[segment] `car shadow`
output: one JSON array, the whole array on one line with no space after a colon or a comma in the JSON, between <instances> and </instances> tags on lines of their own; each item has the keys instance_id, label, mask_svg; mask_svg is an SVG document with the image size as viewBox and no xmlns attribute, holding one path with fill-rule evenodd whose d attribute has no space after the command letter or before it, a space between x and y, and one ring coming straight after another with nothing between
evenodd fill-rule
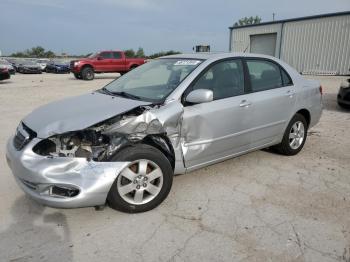
<instances>
[{"instance_id":1,"label":"car shadow","mask_svg":"<svg viewBox=\"0 0 350 262\"><path fill-rule=\"evenodd\" d=\"M8 84L14 82L10 80L1 80L0 83L0 85Z\"/></svg>"},{"instance_id":2,"label":"car shadow","mask_svg":"<svg viewBox=\"0 0 350 262\"><path fill-rule=\"evenodd\" d=\"M61 261L73 261L72 245L70 238L70 233L65 215L59 211L48 213L45 207L37 203L23 195L14 202L10 211L12 218L10 226L5 230L0 233L0 261L49 261L59 259Z\"/></svg>"}]
</instances>

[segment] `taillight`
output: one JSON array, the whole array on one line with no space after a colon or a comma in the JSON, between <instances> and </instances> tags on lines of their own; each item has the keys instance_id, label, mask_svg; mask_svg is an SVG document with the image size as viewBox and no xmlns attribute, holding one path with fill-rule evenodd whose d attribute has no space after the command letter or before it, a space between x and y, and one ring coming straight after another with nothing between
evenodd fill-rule
<instances>
[{"instance_id":1,"label":"taillight","mask_svg":"<svg viewBox=\"0 0 350 262\"><path fill-rule=\"evenodd\" d=\"M323 87L321 86L320 85L319 90L321 95L323 95Z\"/></svg>"}]
</instances>

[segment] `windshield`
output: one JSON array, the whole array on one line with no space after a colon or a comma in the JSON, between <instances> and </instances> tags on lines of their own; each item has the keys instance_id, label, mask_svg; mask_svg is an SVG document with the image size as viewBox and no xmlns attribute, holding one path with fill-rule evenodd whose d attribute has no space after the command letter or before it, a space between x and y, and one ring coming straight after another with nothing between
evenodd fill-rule
<instances>
[{"instance_id":1,"label":"windshield","mask_svg":"<svg viewBox=\"0 0 350 262\"><path fill-rule=\"evenodd\" d=\"M37 63L33 61L29 60L24 60L20 61L20 64L27 65L37 65Z\"/></svg>"},{"instance_id":2,"label":"windshield","mask_svg":"<svg viewBox=\"0 0 350 262\"><path fill-rule=\"evenodd\" d=\"M94 53L90 55L89 54L88 58L94 58L98 56L100 54L98 53Z\"/></svg>"},{"instance_id":3,"label":"windshield","mask_svg":"<svg viewBox=\"0 0 350 262\"><path fill-rule=\"evenodd\" d=\"M141 100L155 102L160 102L166 98L203 60L183 59L178 59L170 58L168 59L159 59L146 63L107 85L104 89L111 93L120 94L131 97L132 96Z\"/></svg>"}]
</instances>

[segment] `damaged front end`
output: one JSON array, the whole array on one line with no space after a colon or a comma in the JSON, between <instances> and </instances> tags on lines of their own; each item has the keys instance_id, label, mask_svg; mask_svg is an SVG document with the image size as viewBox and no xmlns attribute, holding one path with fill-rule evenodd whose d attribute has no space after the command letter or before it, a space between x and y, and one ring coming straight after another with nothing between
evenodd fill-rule
<instances>
[{"instance_id":1,"label":"damaged front end","mask_svg":"<svg viewBox=\"0 0 350 262\"><path fill-rule=\"evenodd\" d=\"M8 162L18 182L24 191L37 200L49 206L66 208L101 205L105 203L109 189L118 175L129 163L125 162L119 162L114 156L124 148L132 146L138 143L144 143L158 148L169 160L176 174L184 171L180 142L180 126L183 108L181 103L174 101L167 104L150 106L139 106L131 110L103 121L81 130L66 132L62 134L55 134L43 139L33 136L26 144L22 150L18 150L14 145L17 136L8 143L7 154ZM26 137L26 133L21 136Z\"/></svg>"}]
</instances>

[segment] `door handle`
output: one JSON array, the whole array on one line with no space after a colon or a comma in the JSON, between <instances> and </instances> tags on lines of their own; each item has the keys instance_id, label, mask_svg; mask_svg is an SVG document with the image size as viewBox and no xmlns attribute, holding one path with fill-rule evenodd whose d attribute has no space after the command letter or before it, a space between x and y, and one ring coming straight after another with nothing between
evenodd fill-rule
<instances>
[{"instance_id":1,"label":"door handle","mask_svg":"<svg viewBox=\"0 0 350 262\"><path fill-rule=\"evenodd\" d=\"M289 90L286 92L286 96L293 98L292 97L294 96L295 92L294 90Z\"/></svg>"},{"instance_id":2,"label":"door handle","mask_svg":"<svg viewBox=\"0 0 350 262\"><path fill-rule=\"evenodd\" d=\"M239 106L242 107L247 107L251 105L252 103L246 100L242 100Z\"/></svg>"}]
</instances>

